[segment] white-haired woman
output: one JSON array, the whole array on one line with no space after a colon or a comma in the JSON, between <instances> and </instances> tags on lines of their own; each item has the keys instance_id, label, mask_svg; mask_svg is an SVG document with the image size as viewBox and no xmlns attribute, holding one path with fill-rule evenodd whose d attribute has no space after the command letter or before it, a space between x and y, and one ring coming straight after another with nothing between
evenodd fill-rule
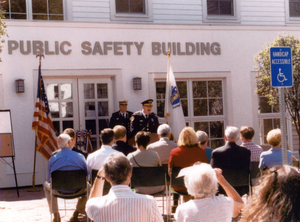
<instances>
[{"instance_id":1,"label":"white-haired woman","mask_svg":"<svg viewBox=\"0 0 300 222\"><path fill-rule=\"evenodd\" d=\"M175 214L175 218L177 222L203 221L210 222L222 221L223 222L231 222L233 217L239 216L238 215L243 206L243 201L239 194L235 190L226 180L222 175L222 169L214 169L208 164L203 163L199 164L196 164L183 170L184 182L188 193L195 198L179 206L178 207ZM218 183L222 186L228 196L215 196L218 188Z\"/></svg>"}]
</instances>

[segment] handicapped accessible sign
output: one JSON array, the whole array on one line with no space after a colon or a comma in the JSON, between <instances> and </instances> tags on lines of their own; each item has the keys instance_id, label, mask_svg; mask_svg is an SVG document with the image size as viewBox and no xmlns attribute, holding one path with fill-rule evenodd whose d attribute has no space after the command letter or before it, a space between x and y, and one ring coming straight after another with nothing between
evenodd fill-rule
<instances>
[{"instance_id":1,"label":"handicapped accessible sign","mask_svg":"<svg viewBox=\"0 0 300 222\"><path fill-rule=\"evenodd\" d=\"M270 50L270 55L271 75L271 86L274 87L293 87L292 61L291 47L271 47Z\"/></svg>"}]
</instances>

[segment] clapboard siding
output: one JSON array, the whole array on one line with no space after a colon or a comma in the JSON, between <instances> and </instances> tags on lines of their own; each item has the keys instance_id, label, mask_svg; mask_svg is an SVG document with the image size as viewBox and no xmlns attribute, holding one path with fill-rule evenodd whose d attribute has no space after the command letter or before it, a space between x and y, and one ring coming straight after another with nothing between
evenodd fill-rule
<instances>
[{"instance_id":1,"label":"clapboard siding","mask_svg":"<svg viewBox=\"0 0 300 222\"><path fill-rule=\"evenodd\" d=\"M284 0L276 0L270 1L262 0L264 1L254 0L243 0L240 2L241 18L241 24L248 24L259 25L264 24L277 25L281 25L285 24L285 4Z\"/></svg>"},{"instance_id":2,"label":"clapboard siding","mask_svg":"<svg viewBox=\"0 0 300 222\"><path fill-rule=\"evenodd\" d=\"M150 22L154 23L185 24L203 24L203 4L202 0L152 0L152 10L153 18ZM285 0L237 0L239 3L239 25L286 25L286 19ZM68 0L69 4L71 3L71 11L72 15L71 17L73 21L87 21L110 22L111 10L110 5L112 0ZM210 24L208 22L204 24Z\"/></svg>"},{"instance_id":3,"label":"clapboard siding","mask_svg":"<svg viewBox=\"0 0 300 222\"><path fill-rule=\"evenodd\" d=\"M180 0L153 0L153 22L156 23L168 23L172 24L172 23L176 24L180 23L181 24L201 24L202 22L202 1L200 0L188 0L184 1Z\"/></svg>"},{"instance_id":4,"label":"clapboard siding","mask_svg":"<svg viewBox=\"0 0 300 222\"><path fill-rule=\"evenodd\" d=\"M89 22L87 21L96 22L110 22L110 1L108 0L73 0L72 3L72 15L73 21L82 21Z\"/></svg>"}]
</instances>

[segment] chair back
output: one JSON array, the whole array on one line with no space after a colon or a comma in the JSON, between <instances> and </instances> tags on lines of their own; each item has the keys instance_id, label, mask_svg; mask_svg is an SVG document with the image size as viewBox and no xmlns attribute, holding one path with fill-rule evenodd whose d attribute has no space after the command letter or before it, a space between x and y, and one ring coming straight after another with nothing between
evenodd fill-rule
<instances>
[{"instance_id":1,"label":"chair back","mask_svg":"<svg viewBox=\"0 0 300 222\"><path fill-rule=\"evenodd\" d=\"M98 170L92 170L92 175L90 181L90 182L92 186L94 182L98 172ZM103 189L108 190L111 188L111 184L106 180L105 180Z\"/></svg>"},{"instance_id":2,"label":"chair back","mask_svg":"<svg viewBox=\"0 0 300 222\"><path fill-rule=\"evenodd\" d=\"M177 178L177 177L179 173L182 168L183 167L173 167L172 170L170 185L179 186L185 186L184 183L184 177L181 177Z\"/></svg>"},{"instance_id":3,"label":"chair back","mask_svg":"<svg viewBox=\"0 0 300 222\"><path fill-rule=\"evenodd\" d=\"M225 178L231 186L236 187L248 186L250 185L249 180L250 182L250 172L249 168L238 168L234 169L222 169L222 173Z\"/></svg>"},{"instance_id":4,"label":"chair back","mask_svg":"<svg viewBox=\"0 0 300 222\"><path fill-rule=\"evenodd\" d=\"M165 185L165 174L166 174L163 166L157 166L155 167L133 167L132 175L131 180L131 187L139 187L158 186Z\"/></svg>"},{"instance_id":5,"label":"chair back","mask_svg":"<svg viewBox=\"0 0 300 222\"><path fill-rule=\"evenodd\" d=\"M260 169L257 167L259 166L259 162L251 162L250 169L250 175L251 179L254 179L260 176Z\"/></svg>"},{"instance_id":6,"label":"chair back","mask_svg":"<svg viewBox=\"0 0 300 222\"><path fill-rule=\"evenodd\" d=\"M86 171L84 170L72 170L64 171L56 170L58 171L53 171L51 174L51 185L53 190L78 190L87 188L87 178Z\"/></svg>"},{"instance_id":7,"label":"chair back","mask_svg":"<svg viewBox=\"0 0 300 222\"><path fill-rule=\"evenodd\" d=\"M168 173L168 164L162 164L163 168L164 166L165 175L166 173L167 182L171 181L170 180L170 177Z\"/></svg>"}]
</instances>

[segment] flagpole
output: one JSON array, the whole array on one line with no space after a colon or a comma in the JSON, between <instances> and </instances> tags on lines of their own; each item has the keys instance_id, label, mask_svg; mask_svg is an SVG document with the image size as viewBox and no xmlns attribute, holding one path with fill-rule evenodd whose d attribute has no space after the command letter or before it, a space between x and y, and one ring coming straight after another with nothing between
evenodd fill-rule
<instances>
[{"instance_id":1,"label":"flagpole","mask_svg":"<svg viewBox=\"0 0 300 222\"><path fill-rule=\"evenodd\" d=\"M165 94L166 92L165 96L166 94L165 99L165 103L168 104L169 100L169 96L168 98L169 92L169 88L167 86L168 79L169 73L169 66L170 68L169 64L170 52L171 52L169 47L167 55L167 73L166 90ZM166 110L166 116L164 116L166 120L166 123L169 124L169 120L168 120L170 116L170 113L168 111L170 110ZM165 107L169 107L167 106L165 105Z\"/></svg>"},{"instance_id":2,"label":"flagpole","mask_svg":"<svg viewBox=\"0 0 300 222\"><path fill-rule=\"evenodd\" d=\"M35 132L35 142L34 157L34 164L33 169L32 184L33 185L32 189L28 190L31 192L37 192L40 191L35 188L35 174L36 164L36 160L37 144L37 138L38 134L37 133L37 129ZM42 57L43 57L45 56L41 53L38 53L36 56L36 58L39 57L39 67L41 67L41 61Z\"/></svg>"}]
</instances>

